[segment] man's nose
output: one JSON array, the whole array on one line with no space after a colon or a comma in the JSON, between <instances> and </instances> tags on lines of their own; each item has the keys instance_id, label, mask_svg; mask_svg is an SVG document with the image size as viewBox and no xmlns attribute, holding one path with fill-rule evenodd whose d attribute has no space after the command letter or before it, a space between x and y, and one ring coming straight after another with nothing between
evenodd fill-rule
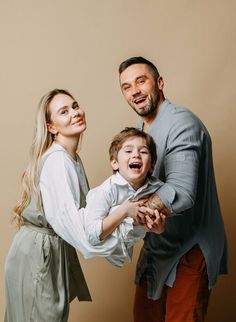
<instances>
[{"instance_id":1,"label":"man's nose","mask_svg":"<svg viewBox=\"0 0 236 322\"><path fill-rule=\"evenodd\" d=\"M131 91L132 96L134 97L138 95L138 93L139 95L141 91L139 87L140 86L135 85L133 85Z\"/></svg>"}]
</instances>

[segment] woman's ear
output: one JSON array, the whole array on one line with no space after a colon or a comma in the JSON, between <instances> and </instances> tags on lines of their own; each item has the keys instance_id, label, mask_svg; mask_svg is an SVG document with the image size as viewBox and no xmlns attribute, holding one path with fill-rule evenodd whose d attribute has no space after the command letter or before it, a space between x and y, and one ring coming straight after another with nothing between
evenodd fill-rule
<instances>
[{"instance_id":1,"label":"woman's ear","mask_svg":"<svg viewBox=\"0 0 236 322\"><path fill-rule=\"evenodd\" d=\"M118 171L119 170L119 166L117 160L113 159L112 161L111 159L111 164L112 168L114 171Z\"/></svg>"},{"instance_id":2,"label":"woman's ear","mask_svg":"<svg viewBox=\"0 0 236 322\"><path fill-rule=\"evenodd\" d=\"M47 123L47 128L49 133L50 132L52 134L56 135L58 132L53 124L49 123Z\"/></svg>"}]
</instances>

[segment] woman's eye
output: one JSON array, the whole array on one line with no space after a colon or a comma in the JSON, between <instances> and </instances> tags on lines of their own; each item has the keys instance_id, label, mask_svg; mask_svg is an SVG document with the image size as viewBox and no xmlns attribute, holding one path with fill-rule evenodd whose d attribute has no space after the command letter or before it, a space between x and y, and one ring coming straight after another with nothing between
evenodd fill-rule
<instances>
[{"instance_id":1,"label":"woman's eye","mask_svg":"<svg viewBox=\"0 0 236 322\"><path fill-rule=\"evenodd\" d=\"M62 110L61 113L61 115L64 115L68 113L68 111L66 110Z\"/></svg>"},{"instance_id":2,"label":"woman's eye","mask_svg":"<svg viewBox=\"0 0 236 322\"><path fill-rule=\"evenodd\" d=\"M77 110L81 107L77 104L75 104L75 106L74 104L72 108L76 110Z\"/></svg>"}]
</instances>

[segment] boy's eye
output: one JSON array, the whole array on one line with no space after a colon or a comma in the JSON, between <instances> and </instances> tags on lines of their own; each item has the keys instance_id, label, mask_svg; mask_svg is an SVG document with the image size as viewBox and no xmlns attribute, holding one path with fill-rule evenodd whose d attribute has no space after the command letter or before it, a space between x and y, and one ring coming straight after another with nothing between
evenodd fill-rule
<instances>
[{"instance_id":1,"label":"boy's eye","mask_svg":"<svg viewBox=\"0 0 236 322\"><path fill-rule=\"evenodd\" d=\"M140 153L144 154L148 154L150 152L147 150L141 150Z\"/></svg>"}]
</instances>

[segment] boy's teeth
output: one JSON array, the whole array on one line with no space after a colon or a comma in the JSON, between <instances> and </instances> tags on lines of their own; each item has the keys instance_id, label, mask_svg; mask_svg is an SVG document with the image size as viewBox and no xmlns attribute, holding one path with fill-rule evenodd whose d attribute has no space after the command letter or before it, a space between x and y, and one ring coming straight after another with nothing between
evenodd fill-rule
<instances>
[{"instance_id":1,"label":"boy's teeth","mask_svg":"<svg viewBox=\"0 0 236 322\"><path fill-rule=\"evenodd\" d=\"M136 168L140 169L141 167L141 165L137 163L132 163L134 164L130 164L130 168Z\"/></svg>"}]
</instances>

